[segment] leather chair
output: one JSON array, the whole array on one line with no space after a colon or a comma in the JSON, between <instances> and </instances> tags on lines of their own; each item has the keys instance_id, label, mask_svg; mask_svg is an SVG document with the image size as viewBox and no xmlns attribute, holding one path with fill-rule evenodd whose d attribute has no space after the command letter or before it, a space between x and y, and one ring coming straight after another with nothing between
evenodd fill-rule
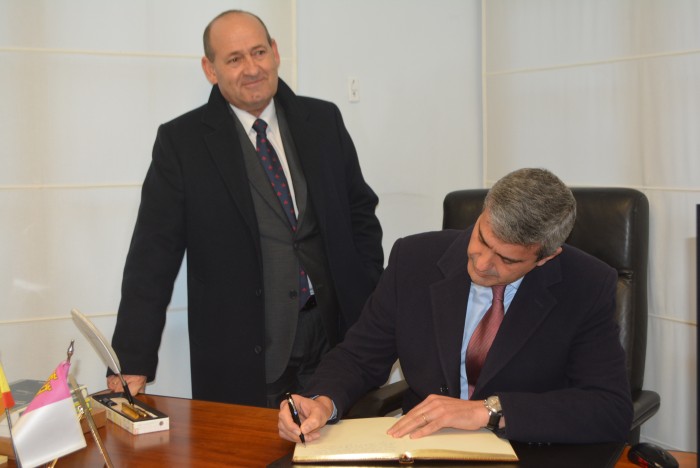
<instances>
[{"instance_id":1,"label":"leather chair","mask_svg":"<svg viewBox=\"0 0 700 468\"><path fill-rule=\"evenodd\" d=\"M620 340L627 354L627 371L630 383L634 409L634 417L628 440L631 445L639 441L641 425L655 414L660 406L660 396L655 392L642 389L645 366L647 331L647 282L649 211L647 196L637 190L624 188L571 188L577 202L577 219L567 242L602 260L618 271L617 302L616 318L620 326ZM451 191L445 198L443 209L443 229L463 229L473 224L479 216L487 189ZM401 407L402 392L408 387L405 381L398 381L371 392L352 408L347 417L366 417L386 414Z\"/></svg>"}]
</instances>

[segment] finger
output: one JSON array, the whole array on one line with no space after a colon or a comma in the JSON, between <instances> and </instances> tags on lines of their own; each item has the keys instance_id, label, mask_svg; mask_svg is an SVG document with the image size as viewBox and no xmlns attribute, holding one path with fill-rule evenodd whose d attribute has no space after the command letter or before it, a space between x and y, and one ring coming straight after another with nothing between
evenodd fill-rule
<instances>
[{"instance_id":1,"label":"finger","mask_svg":"<svg viewBox=\"0 0 700 468\"><path fill-rule=\"evenodd\" d=\"M131 391L134 395L141 393L145 393L145 389L146 379L144 378L138 378L128 382L129 387Z\"/></svg>"},{"instance_id":2,"label":"finger","mask_svg":"<svg viewBox=\"0 0 700 468\"><path fill-rule=\"evenodd\" d=\"M120 391L121 389L121 384L119 381L119 379L112 375L112 376L107 377L107 386L111 391L116 392Z\"/></svg>"},{"instance_id":3,"label":"finger","mask_svg":"<svg viewBox=\"0 0 700 468\"><path fill-rule=\"evenodd\" d=\"M286 440L293 442L298 442L299 440L298 435L291 432L284 422L280 419L278 422L278 433L280 437Z\"/></svg>"},{"instance_id":4,"label":"finger","mask_svg":"<svg viewBox=\"0 0 700 468\"><path fill-rule=\"evenodd\" d=\"M280 404L280 411L278 417L278 430L280 437L295 442L299 441L300 428L293 422L291 415L285 404Z\"/></svg>"},{"instance_id":5,"label":"finger","mask_svg":"<svg viewBox=\"0 0 700 468\"><path fill-rule=\"evenodd\" d=\"M426 423L426 419L421 414L410 412L398 420L387 432L387 434L393 437L398 438L402 437L414 431Z\"/></svg>"},{"instance_id":6,"label":"finger","mask_svg":"<svg viewBox=\"0 0 700 468\"><path fill-rule=\"evenodd\" d=\"M413 439L417 439L431 434L435 432L440 429L440 425L436 423L432 422L425 425L410 433L409 438Z\"/></svg>"}]
</instances>

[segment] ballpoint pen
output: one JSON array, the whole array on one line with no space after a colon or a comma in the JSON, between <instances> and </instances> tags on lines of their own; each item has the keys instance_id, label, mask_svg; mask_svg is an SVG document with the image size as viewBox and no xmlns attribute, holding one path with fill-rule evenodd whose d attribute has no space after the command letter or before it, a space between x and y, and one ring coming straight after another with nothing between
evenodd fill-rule
<instances>
[{"instance_id":1,"label":"ballpoint pen","mask_svg":"<svg viewBox=\"0 0 700 468\"><path fill-rule=\"evenodd\" d=\"M296 424L300 427L301 423L299 416L299 414L293 399L291 393L286 393L285 398L286 398L291 415L294 422ZM305 441L304 433L300 433L300 439L304 446L306 446Z\"/></svg>"}]
</instances>

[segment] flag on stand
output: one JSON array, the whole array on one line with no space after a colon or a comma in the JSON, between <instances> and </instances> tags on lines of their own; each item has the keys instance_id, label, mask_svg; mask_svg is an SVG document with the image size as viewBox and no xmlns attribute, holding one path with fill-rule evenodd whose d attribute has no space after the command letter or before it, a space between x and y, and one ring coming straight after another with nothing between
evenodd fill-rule
<instances>
[{"instance_id":1,"label":"flag on stand","mask_svg":"<svg viewBox=\"0 0 700 468\"><path fill-rule=\"evenodd\" d=\"M6 410L12 408L15 404L9 385L5 376L3 368L0 362L0 414Z\"/></svg>"},{"instance_id":2,"label":"flag on stand","mask_svg":"<svg viewBox=\"0 0 700 468\"><path fill-rule=\"evenodd\" d=\"M46 463L87 446L78 418L67 380L68 371L71 364L67 361L62 361L28 406L13 428L12 433L17 455L24 468L30 468Z\"/></svg>"}]
</instances>

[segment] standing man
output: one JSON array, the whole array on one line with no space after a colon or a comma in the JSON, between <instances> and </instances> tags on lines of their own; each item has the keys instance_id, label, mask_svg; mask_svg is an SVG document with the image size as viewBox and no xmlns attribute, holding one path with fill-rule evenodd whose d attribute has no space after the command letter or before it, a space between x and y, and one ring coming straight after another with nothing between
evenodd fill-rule
<instances>
[{"instance_id":1,"label":"standing man","mask_svg":"<svg viewBox=\"0 0 700 468\"><path fill-rule=\"evenodd\" d=\"M531 442L586 443L625 441L632 422L632 405L619 329L614 319L617 272L599 260L565 243L576 218L576 202L570 190L555 175L543 169L522 169L506 175L491 188L475 225L464 231L451 230L415 235L396 241L387 268L358 321L340 345L326 355L304 393L317 399L294 396L302 418L301 428L293 423L288 409L282 405L279 415L280 436L296 442L303 431L307 442L319 438L318 428L343 415L360 396L385 381L397 356L409 387L403 401L404 416L388 431L392 437L422 437L445 427L469 430L487 427L512 440Z\"/></svg>"},{"instance_id":2,"label":"standing man","mask_svg":"<svg viewBox=\"0 0 700 468\"><path fill-rule=\"evenodd\" d=\"M192 393L194 399L276 407L285 391L301 391L324 353L340 341L358 317L363 304L375 286L382 271L381 227L374 211L379 200L363 178L354 146L335 104L298 96L277 76L280 60L277 45L258 16L236 9L219 14L205 29L202 69L213 86L208 103L159 127L152 162L143 185L141 204L124 272L121 303L112 341L131 391L136 394L155 378L159 346L174 282L186 250L187 254L188 314ZM110 376L107 383L112 390L122 390L117 378Z\"/></svg>"}]
</instances>

